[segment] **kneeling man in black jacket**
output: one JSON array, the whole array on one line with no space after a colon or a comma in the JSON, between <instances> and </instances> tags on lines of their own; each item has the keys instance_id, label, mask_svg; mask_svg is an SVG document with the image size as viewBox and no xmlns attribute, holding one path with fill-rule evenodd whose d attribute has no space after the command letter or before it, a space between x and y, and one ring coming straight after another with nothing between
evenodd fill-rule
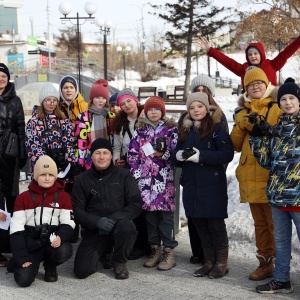
<instances>
[{"instance_id":1,"label":"kneeling man in black jacket","mask_svg":"<svg viewBox=\"0 0 300 300\"><path fill-rule=\"evenodd\" d=\"M82 240L77 251L74 264L74 270L75 274L78 278L83 279L96 272L98 262L113 248L111 260L113 266L116 279L125 279L130 277L126 266L127 258L133 247L137 234L136 228L132 220L141 213L142 201L139 189L128 169L115 167L112 161L112 147L109 140L99 138L93 142L90 149L92 157L92 168L79 175L75 182L72 192L72 199L75 218L82 227Z\"/></svg>"}]
</instances>

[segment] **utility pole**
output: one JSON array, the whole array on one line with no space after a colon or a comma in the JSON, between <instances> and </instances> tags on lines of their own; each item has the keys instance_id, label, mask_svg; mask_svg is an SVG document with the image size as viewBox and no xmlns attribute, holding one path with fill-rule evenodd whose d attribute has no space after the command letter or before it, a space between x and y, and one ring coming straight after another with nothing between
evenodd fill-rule
<instances>
[{"instance_id":1,"label":"utility pole","mask_svg":"<svg viewBox=\"0 0 300 300\"><path fill-rule=\"evenodd\" d=\"M34 36L33 25L33 18L34 17L30 16L31 28L31 36Z\"/></svg>"},{"instance_id":2,"label":"utility pole","mask_svg":"<svg viewBox=\"0 0 300 300\"><path fill-rule=\"evenodd\" d=\"M51 51L50 42L50 19L49 14L50 16L49 4L49 0L47 0L47 20L48 30L47 28L48 32L48 71L49 69L48 73L51 73L51 54L50 49Z\"/></svg>"}]
</instances>

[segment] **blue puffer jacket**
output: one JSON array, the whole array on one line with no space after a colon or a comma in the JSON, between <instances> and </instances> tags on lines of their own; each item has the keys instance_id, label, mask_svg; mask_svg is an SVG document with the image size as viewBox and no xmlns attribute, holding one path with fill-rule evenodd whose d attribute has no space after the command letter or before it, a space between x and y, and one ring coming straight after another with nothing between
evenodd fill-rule
<instances>
[{"instance_id":1,"label":"blue puffer jacket","mask_svg":"<svg viewBox=\"0 0 300 300\"><path fill-rule=\"evenodd\" d=\"M271 205L280 207L293 206L300 206L300 186L299 181L300 159L300 132L299 128L300 116L300 112L297 116L289 116L285 114L281 115L279 123L273 127L272 135L267 137L250 137L249 142L253 153L259 164L264 168L270 170L270 173L267 185L267 195Z\"/></svg>"},{"instance_id":2,"label":"blue puffer jacket","mask_svg":"<svg viewBox=\"0 0 300 300\"><path fill-rule=\"evenodd\" d=\"M218 122L215 126L211 134L201 141L199 135L199 131L193 127L190 128L188 138L182 143L178 143L173 157L175 165L182 168L181 184L183 187L183 200L186 216L189 218L227 218L227 205L228 201L227 188L227 182L225 170L223 165L229 163L233 158L234 153L232 144L229 135L222 124ZM194 147L200 151L199 163L189 162L180 162L176 160L176 153L180 150Z\"/></svg>"}]
</instances>

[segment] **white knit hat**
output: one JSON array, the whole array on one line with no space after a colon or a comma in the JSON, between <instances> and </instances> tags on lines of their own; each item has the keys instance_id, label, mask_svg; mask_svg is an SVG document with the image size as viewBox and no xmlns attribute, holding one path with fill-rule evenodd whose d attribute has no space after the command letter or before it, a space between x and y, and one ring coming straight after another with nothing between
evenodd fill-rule
<instances>
[{"instance_id":1,"label":"white knit hat","mask_svg":"<svg viewBox=\"0 0 300 300\"><path fill-rule=\"evenodd\" d=\"M40 92L39 97L39 103L42 104L42 103L46 98L51 96L56 98L59 99L59 93L57 89L51 84L53 83L48 82L44 84Z\"/></svg>"},{"instance_id":2,"label":"white knit hat","mask_svg":"<svg viewBox=\"0 0 300 300\"><path fill-rule=\"evenodd\" d=\"M215 96L215 84L214 80L207 75L203 74L201 74L192 79L191 85L190 89L192 94L193 93L195 88L199 86L203 86L207 87L210 91L213 97Z\"/></svg>"},{"instance_id":3,"label":"white knit hat","mask_svg":"<svg viewBox=\"0 0 300 300\"><path fill-rule=\"evenodd\" d=\"M46 155L42 155L44 156L40 156L36 162L34 168L34 172L33 176L36 181L37 181L39 176L43 174L50 174L54 176L56 180L58 172L56 164L52 158Z\"/></svg>"}]
</instances>

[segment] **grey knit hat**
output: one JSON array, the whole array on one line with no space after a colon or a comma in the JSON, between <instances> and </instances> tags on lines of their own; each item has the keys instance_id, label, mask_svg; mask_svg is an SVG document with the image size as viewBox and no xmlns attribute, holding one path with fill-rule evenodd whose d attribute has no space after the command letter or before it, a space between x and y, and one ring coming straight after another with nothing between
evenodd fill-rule
<instances>
[{"instance_id":1,"label":"grey knit hat","mask_svg":"<svg viewBox=\"0 0 300 300\"><path fill-rule=\"evenodd\" d=\"M119 92L117 98L117 105L120 106L120 103L126 98L130 98L137 102L138 103L139 101L135 93L129 88L125 88Z\"/></svg>"},{"instance_id":2,"label":"grey knit hat","mask_svg":"<svg viewBox=\"0 0 300 300\"><path fill-rule=\"evenodd\" d=\"M207 75L203 74L201 74L192 79L191 85L190 89L192 94L193 93L196 87L201 86L199 85L207 87L210 91L213 97L215 96L215 84L214 80Z\"/></svg>"},{"instance_id":3,"label":"grey knit hat","mask_svg":"<svg viewBox=\"0 0 300 300\"><path fill-rule=\"evenodd\" d=\"M59 99L59 93L57 89L49 82L45 83L40 91L39 98L39 103L42 104L42 103L46 98L51 96L56 98Z\"/></svg>"},{"instance_id":4,"label":"grey knit hat","mask_svg":"<svg viewBox=\"0 0 300 300\"><path fill-rule=\"evenodd\" d=\"M189 110L189 105L190 107L191 103L197 101L202 103L206 108L209 113L210 107L208 99L208 95L206 93L200 92L196 92L191 94L187 97L186 106L187 104L187 110Z\"/></svg>"}]
</instances>

